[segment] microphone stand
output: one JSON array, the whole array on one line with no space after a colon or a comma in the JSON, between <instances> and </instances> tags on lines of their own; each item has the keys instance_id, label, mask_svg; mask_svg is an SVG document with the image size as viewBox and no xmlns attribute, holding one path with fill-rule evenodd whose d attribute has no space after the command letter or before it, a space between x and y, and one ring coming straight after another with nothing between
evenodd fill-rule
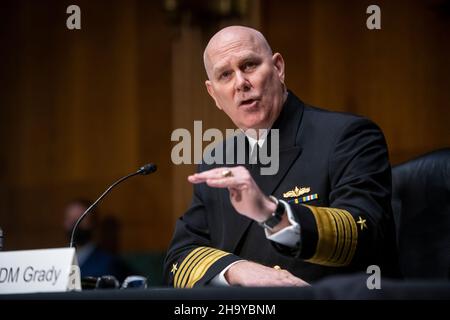
<instances>
[{"instance_id":1,"label":"microphone stand","mask_svg":"<svg viewBox=\"0 0 450 320\"><path fill-rule=\"evenodd\" d=\"M150 173L152 173L156 171L156 165L152 164L148 164L142 167L137 171L121 178L115 182L90 206L85 211L78 219L75 224L72 230L70 242L69 247L72 248L75 246L74 240L74 236L78 226L84 218L97 203L102 199L117 185L127 179L136 175L146 175Z\"/></svg>"}]
</instances>

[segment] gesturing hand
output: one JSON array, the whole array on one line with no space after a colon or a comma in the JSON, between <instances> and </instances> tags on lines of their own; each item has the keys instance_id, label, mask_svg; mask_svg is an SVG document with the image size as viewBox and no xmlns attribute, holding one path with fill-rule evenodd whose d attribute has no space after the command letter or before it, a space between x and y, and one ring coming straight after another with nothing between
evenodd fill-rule
<instances>
[{"instance_id":1,"label":"gesturing hand","mask_svg":"<svg viewBox=\"0 0 450 320\"><path fill-rule=\"evenodd\" d=\"M260 189L246 168L242 166L236 167L225 167L213 169L192 175L188 177L188 181L195 184L200 183L206 183L209 187L224 188L228 188L231 202L236 211L258 222L264 221L275 211L276 207L275 203L270 200Z\"/></svg>"}]
</instances>

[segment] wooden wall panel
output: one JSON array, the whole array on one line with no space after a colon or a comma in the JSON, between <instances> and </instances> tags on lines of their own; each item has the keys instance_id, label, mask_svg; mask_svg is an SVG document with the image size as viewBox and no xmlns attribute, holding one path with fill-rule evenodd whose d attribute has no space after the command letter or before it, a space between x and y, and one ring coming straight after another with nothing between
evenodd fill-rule
<instances>
[{"instance_id":1,"label":"wooden wall panel","mask_svg":"<svg viewBox=\"0 0 450 320\"><path fill-rule=\"evenodd\" d=\"M7 64L1 80L9 90L2 93L1 101L2 153L0 224L5 231L7 248L16 249L60 246L66 243L62 230L61 213L64 203L70 199L82 196L94 199L113 181L148 162L156 162L159 168L156 174L127 181L102 202L100 212L116 216L122 224L122 250L164 250L170 237L166 230L172 226L172 202L170 198L171 180L169 131L171 118L170 97L170 39L162 3L138 1L79 1L82 17L82 30L70 31L65 27L66 5L57 1L22 1L3 4L13 17L3 22L8 28L2 43L3 56L15 63Z\"/></svg>"},{"instance_id":2,"label":"wooden wall panel","mask_svg":"<svg viewBox=\"0 0 450 320\"><path fill-rule=\"evenodd\" d=\"M367 1L309 1L266 1L263 25L274 50L282 52L287 64L287 83L305 102L333 110L358 113L372 119L380 125L386 135L393 165L431 150L450 146L449 112L450 84L449 70L450 44L447 40L450 29L450 15L443 1L376 1L381 9L382 29L373 31L366 29L366 8L373 2Z\"/></svg>"}]
</instances>

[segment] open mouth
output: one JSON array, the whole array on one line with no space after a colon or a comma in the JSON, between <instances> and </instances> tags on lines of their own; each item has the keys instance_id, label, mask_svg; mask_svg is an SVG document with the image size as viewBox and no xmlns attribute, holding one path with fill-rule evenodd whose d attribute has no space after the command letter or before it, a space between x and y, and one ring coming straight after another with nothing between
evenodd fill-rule
<instances>
[{"instance_id":1,"label":"open mouth","mask_svg":"<svg viewBox=\"0 0 450 320\"><path fill-rule=\"evenodd\" d=\"M258 100L254 99L248 99L246 100L241 101L240 106L247 106L251 105Z\"/></svg>"}]
</instances>

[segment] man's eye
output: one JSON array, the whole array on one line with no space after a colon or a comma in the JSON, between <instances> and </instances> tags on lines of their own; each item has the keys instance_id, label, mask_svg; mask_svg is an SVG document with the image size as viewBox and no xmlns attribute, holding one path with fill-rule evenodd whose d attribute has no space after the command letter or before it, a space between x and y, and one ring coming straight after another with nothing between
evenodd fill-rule
<instances>
[{"instance_id":1,"label":"man's eye","mask_svg":"<svg viewBox=\"0 0 450 320\"><path fill-rule=\"evenodd\" d=\"M252 62L246 62L244 65L243 69L246 70L251 70L256 67L256 63Z\"/></svg>"},{"instance_id":2,"label":"man's eye","mask_svg":"<svg viewBox=\"0 0 450 320\"><path fill-rule=\"evenodd\" d=\"M231 72L227 71L224 72L220 74L220 79L224 79L228 78L231 74Z\"/></svg>"}]
</instances>

